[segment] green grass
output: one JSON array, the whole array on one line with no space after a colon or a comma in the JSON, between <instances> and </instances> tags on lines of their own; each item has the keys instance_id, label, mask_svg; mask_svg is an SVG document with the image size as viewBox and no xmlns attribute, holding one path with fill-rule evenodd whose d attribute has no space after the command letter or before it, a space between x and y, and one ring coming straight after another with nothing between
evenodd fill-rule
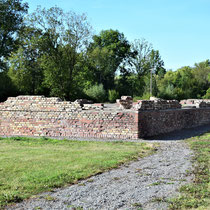
<instances>
[{"instance_id":1,"label":"green grass","mask_svg":"<svg viewBox=\"0 0 210 210\"><path fill-rule=\"evenodd\" d=\"M195 153L194 162L194 168L193 173L195 177L193 183L191 184L185 185L180 188L181 195L177 198L176 198L169 200L171 210L172 209L210 209L210 173L209 169L210 165L210 132L206 133L206 134L189 139L187 141L192 149L193 149Z\"/></svg>"},{"instance_id":2,"label":"green grass","mask_svg":"<svg viewBox=\"0 0 210 210\"><path fill-rule=\"evenodd\" d=\"M118 166L121 164L149 154L153 151L152 144L128 142L93 142L62 140L55 140L43 138L42 139L22 138L0 138L0 208L11 203L18 202L44 191L48 191L54 188L63 186L74 183L81 179L84 179L93 175L110 169Z\"/></svg>"}]
</instances>

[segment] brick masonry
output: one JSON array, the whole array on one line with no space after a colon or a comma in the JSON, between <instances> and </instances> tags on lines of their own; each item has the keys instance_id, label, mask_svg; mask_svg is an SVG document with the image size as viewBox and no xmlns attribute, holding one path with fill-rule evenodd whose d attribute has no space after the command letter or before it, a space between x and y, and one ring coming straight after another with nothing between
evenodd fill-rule
<instances>
[{"instance_id":1,"label":"brick masonry","mask_svg":"<svg viewBox=\"0 0 210 210\"><path fill-rule=\"evenodd\" d=\"M77 137L105 138L122 139L138 139L138 112L129 110L125 111L121 110L104 110L103 104L83 104L75 102L66 102L62 101L58 98L46 98L42 96L21 96L14 98L8 98L8 100L0 105L0 136L37 136L60 137L64 138Z\"/></svg>"},{"instance_id":2,"label":"brick masonry","mask_svg":"<svg viewBox=\"0 0 210 210\"><path fill-rule=\"evenodd\" d=\"M137 138L156 135L184 128L193 127L210 122L210 109L209 107L194 109L181 109L179 103L173 100L169 101L160 100L150 101L139 101L136 103L132 103L132 97L123 97L117 102L122 104L115 105L93 104L89 101L85 100L77 100L74 102L62 101L61 99L53 97L49 98L42 96L19 96L17 97L11 97L3 103L0 103L0 136L40 136L66 138L72 138L76 137L85 138L100 138L123 139L139 139Z\"/></svg>"},{"instance_id":3,"label":"brick masonry","mask_svg":"<svg viewBox=\"0 0 210 210\"><path fill-rule=\"evenodd\" d=\"M140 111L139 112L139 136L142 137L153 136L185 128L190 128L195 127L201 125L210 123L210 108L200 108L196 109L180 109L162 110Z\"/></svg>"}]
</instances>

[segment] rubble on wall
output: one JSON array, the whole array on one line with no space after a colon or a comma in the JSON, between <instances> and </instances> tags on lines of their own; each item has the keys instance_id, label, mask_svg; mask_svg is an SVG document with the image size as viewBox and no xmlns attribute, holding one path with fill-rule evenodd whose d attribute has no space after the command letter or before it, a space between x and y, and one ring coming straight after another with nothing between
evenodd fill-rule
<instances>
[{"instance_id":1,"label":"rubble on wall","mask_svg":"<svg viewBox=\"0 0 210 210\"><path fill-rule=\"evenodd\" d=\"M4 103L1 107L1 110L22 110L27 111L25 110L32 111L68 111L70 112L76 110L82 110L82 109L81 105L77 103L73 103L68 101L62 101L60 98L56 97L35 96L34 96L19 96L15 97L9 97Z\"/></svg>"},{"instance_id":2,"label":"rubble on wall","mask_svg":"<svg viewBox=\"0 0 210 210\"><path fill-rule=\"evenodd\" d=\"M132 108L134 110L156 110L173 109L177 109L181 108L181 106L177 100L165 100L158 98L154 97L150 97L150 100L139 100L135 103L134 104L131 96L122 96L121 99L117 99L116 101L120 108L123 109L130 109Z\"/></svg>"},{"instance_id":3,"label":"rubble on wall","mask_svg":"<svg viewBox=\"0 0 210 210\"><path fill-rule=\"evenodd\" d=\"M96 104L83 104L82 110L83 109L84 110L88 110L92 109L97 110L103 110L104 108L104 104L100 103Z\"/></svg>"},{"instance_id":4,"label":"rubble on wall","mask_svg":"<svg viewBox=\"0 0 210 210\"><path fill-rule=\"evenodd\" d=\"M133 106L133 109L138 110L157 110L174 109L180 109L181 107L181 106L177 100L166 100L155 98L151 98L154 100L139 100L136 102L138 103Z\"/></svg>"},{"instance_id":5,"label":"rubble on wall","mask_svg":"<svg viewBox=\"0 0 210 210\"><path fill-rule=\"evenodd\" d=\"M131 96L121 96L121 99L117 99L116 102L119 106L119 108L124 109L130 109L131 108L133 104L133 100Z\"/></svg>"},{"instance_id":6,"label":"rubble on wall","mask_svg":"<svg viewBox=\"0 0 210 210\"><path fill-rule=\"evenodd\" d=\"M22 110L27 111L25 110L32 111L66 111L70 112L86 110L91 109L96 109L98 110L103 109L103 105L93 104L93 102L85 99L79 99L73 102L67 101L62 101L60 98L56 97L35 96L34 96L19 96L15 97L9 97L5 102L0 104L0 109L3 110Z\"/></svg>"},{"instance_id":7,"label":"rubble on wall","mask_svg":"<svg viewBox=\"0 0 210 210\"><path fill-rule=\"evenodd\" d=\"M209 108L210 106L210 99L187 99L185 100L181 100L180 103L183 107L187 107L185 106L189 107L204 108Z\"/></svg>"},{"instance_id":8,"label":"rubble on wall","mask_svg":"<svg viewBox=\"0 0 210 210\"><path fill-rule=\"evenodd\" d=\"M146 100L138 100L136 104L133 105L133 109L136 110L154 110L154 101Z\"/></svg>"},{"instance_id":9,"label":"rubble on wall","mask_svg":"<svg viewBox=\"0 0 210 210\"><path fill-rule=\"evenodd\" d=\"M73 102L76 103L77 103L81 105L88 104L93 104L93 101L85 99L77 99Z\"/></svg>"}]
</instances>

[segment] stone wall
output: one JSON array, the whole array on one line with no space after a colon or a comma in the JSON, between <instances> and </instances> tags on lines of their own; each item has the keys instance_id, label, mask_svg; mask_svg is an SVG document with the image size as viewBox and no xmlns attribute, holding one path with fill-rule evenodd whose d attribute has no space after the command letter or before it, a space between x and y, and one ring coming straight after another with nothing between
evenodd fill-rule
<instances>
[{"instance_id":1,"label":"stone wall","mask_svg":"<svg viewBox=\"0 0 210 210\"><path fill-rule=\"evenodd\" d=\"M153 136L185 128L190 128L195 127L201 125L210 123L210 109L208 108L202 108L204 109L199 108L201 109L182 109L160 110L140 111L139 114L139 137L144 137Z\"/></svg>"},{"instance_id":2,"label":"stone wall","mask_svg":"<svg viewBox=\"0 0 210 210\"><path fill-rule=\"evenodd\" d=\"M134 104L131 97L122 97L118 104L111 105L97 104L93 104L89 101L85 100L77 100L74 102L63 101L58 98L47 98L43 96L19 96L10 98L5 102L0 104L0 136L42 136L51 137L72 138L77 137L124 139L136 139L143 137L151 136L185 128L197 126L203 124L210 123L210 108L186 109L180 109L180 104L176 101L152 100L154 101L139 101Z\"/></svg>"},{"instance_id":3,"label":"stone wall","mask_svg":"<svg viewBox=\"0 0 210 210\"><path fill-rule=\"evenodd\" d=\"M68 102L62 101L58 98L46 98L43 96L20 96L15 98L10 98L5 102L0 104L0 136L46 136L67 138L72 137L110 138L115 138L119 139L123 138L134 139L138 138L138 113L136 112L116 110L117 111L105 111L102 104L82 104L77 102Z\"/></svg>"},{"instance_id":4,"label":"stone wall","mask_svg":"<svg viewBox=\"0 0 210 210\"><path fill-rule=\"evenodd\" d=\"M180 103L183 107L191 107L200 108L204 108L209 107L210 109L210 99L188 99L184 100L181 100Z\"/></svg>"},{"instance_id":5,"label":"stone wall","mask_svg":"<svg viewBox=\"0 0 210 210\"><path fill-rule=\"evenodd\" d=\"M133 109L136 110L160 110L175 109L179 109L181 108L181 104L176 100L139 100L134 106L133 104Z\"/></svg>"}]
</instances>

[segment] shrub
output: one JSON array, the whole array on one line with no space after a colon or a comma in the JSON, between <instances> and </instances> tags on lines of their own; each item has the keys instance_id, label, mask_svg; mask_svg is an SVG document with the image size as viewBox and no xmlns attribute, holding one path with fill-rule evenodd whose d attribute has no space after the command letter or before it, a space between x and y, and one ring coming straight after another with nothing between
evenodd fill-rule
<instances>
[{"instance_id":1,"label":"shrub","mask_svg":"<svg viewBox=\"0 0 210 210\"><path fill-rule=\"evenodd\" d=\"M206 92L206 94L202 97L205 99L210 99L210 87Z\"/></svg>"},{"instance_id":2,"label":"shrub","mask_svg":"<svg viewBox=\"0 0 210 210\"><path fill-rule=\"evenodd\" d=\"M108 93L108 100L113 103L113 102L117 101L115 100L119 98L119 93L115 90L109 90Z\"/></svg>"},{"instance_id":3,"label":"shrub","mask_svg":"<svg viewBox=\"0 0 210 210\"><path fill-rule=\"evenodd\" d=\"M86 95L91 99L96 102L105 102L106 100L106 91L104 89L102 84L98 84L100 85L95 85L91 87L85 91Z\"/></svg>"},{"instance_id":4,"label":"shrub","mask_svg":"<svg viewBox=\"0 0 210 210\"><path fill-rule=\"evenodd\" d=\"M133 101L136 102L139 100L149 100L151 95L149 94L151 93L144 93L143 96L134 96Z\"/></svg>"}]
</instances>

